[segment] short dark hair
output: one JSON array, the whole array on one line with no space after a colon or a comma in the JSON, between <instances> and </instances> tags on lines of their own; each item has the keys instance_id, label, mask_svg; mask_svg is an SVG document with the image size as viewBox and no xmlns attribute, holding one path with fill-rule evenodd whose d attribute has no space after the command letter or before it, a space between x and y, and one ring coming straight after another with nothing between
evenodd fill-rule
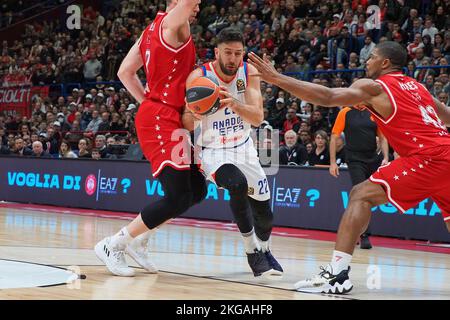
<instances>
[{"instance_id":1,"label":"short dark hair","mask_svg":"<svg viewBox=\"0 0 450 320\"><path fill-rule=\"evenodd\" d=\"M232 27L222 29L218 34L217 37L217 45L228 42L241 42L245 47L244 39L243 35L241 31L237 29Z\"/></svg>"},{"instance_id":2,"label":"short dark hair","mask_svg":"<svg viewBox=\"0 0 450 320\"><path fill-rule=\"evenodd\" d=\"M379 43L376 47L379 53L385 58L390 60L393 67L400 69L406 65L407 61L407 53L403 46L398 43L394 41L384 41L386 42Z\"/></svg>"}]
</instances>

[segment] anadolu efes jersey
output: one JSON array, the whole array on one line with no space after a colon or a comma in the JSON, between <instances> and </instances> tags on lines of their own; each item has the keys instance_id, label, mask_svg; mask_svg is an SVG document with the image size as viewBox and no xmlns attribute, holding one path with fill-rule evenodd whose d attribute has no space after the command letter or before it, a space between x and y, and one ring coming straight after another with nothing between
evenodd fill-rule
<instances>
[{"instance_id":1,"label":"anadolu efes jersey","mask_svg":"<svg viewBox=\"0 0 450 320\"><path fill-rule=\"evenodd\" d=\"M196 142L203 147L212 148L232 148L244 144L249 140L251 129L251 125L243 120L238 114L234 113L231 109L225 107L212 114L205 117L201 123L201 135ZM248 78L247 63L242 62L235 76L231 81L227 82L220 78L214 69L212 62L200 66L203 71L203 75L212 79L221 86L227 87L228 90L234 98L245 104L245 91L247 86Z\"/></svg>"}]
</instances>

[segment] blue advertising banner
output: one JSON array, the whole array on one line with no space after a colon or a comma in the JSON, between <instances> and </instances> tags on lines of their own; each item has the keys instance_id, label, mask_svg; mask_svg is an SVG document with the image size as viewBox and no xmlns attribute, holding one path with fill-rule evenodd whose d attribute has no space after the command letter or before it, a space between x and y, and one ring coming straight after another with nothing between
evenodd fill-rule
<instances>
[{"instance_id":1,"label":"blue advertising banner","mask_svg":"<svg viewBox=\"0 0 450 320\"><path fill-rule=\"evenodd\" d=\"M46 204L61 206L131 212L138 212L145 206L161 198L164 194L160 183L151 177L149 164L145 162L121 161L65 160L2 157L0 161L0 200L25 203ZM351 187L348 171L342 170L339 179L330 176L327 169L296 167L282 167L277 174L268 177L272 197L271 204L274 214L274 225L283 226L336 231L342 214L347 206ZM387 236L435 241L450 242L450 236L443 222L440 210L430 198L401 215L391 203L373 208L371 228L373 234ZM193 207L182 216L215 220L232 220L232 214L229 205L229 193L225 190L216 188L215 184L209 183L206 199L200 204Z\"/></svg>"}]
</instances>

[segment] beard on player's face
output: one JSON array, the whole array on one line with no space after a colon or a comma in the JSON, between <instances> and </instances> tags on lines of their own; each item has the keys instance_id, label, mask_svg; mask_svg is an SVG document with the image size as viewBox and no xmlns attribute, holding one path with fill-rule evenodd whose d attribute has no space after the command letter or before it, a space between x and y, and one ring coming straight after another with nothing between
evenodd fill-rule
<instances>
[{"instance_id":1,"label":"beard on player's face","mask_svg":"<svg viewBox=\"0 0 450 320\"><path fill-rule=\"evenodd\" d=\"M220 57L219 55L218 61L220 68L223 73L228 76L233 76L237 73L238 67L239 66L233 63L224 63Z\"/></svg>"}]
</instances>

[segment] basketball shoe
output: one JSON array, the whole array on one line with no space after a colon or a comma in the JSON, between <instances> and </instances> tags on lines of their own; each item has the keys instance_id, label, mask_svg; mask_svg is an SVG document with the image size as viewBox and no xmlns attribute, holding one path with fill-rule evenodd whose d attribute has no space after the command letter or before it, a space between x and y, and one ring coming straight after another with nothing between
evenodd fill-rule
<instances>
[{"instance_id":1,"label":"basketball shoe","mask_svg":"<svg viewBox=\"0 0 450 320\"><path fill-rule=\"evenodd\" d=\"M97 256L101 261L105 264L109 271L115 275L129 277L134 276L135 274L134 270L127 265L125 257L125 249L117 246L113 247L111 244L111 237L107 237L97 243L94 249Z\"/></svg>"},{"instance_id":2,"label":"basketball shoe","mask_svg":"<svg viewBox=\"0 0 450 320\"><path fill-rule=\"evenodd\" d=\"M149 239L149 232L135 238L127 245L126 249L126 253L132 258L143 268L149 273L156 273L159 271L155 265L151 260L150 255L150 251L148 247Z\"/></svg>"},{"instance_id":3,"label":"basketball shoe","mask_svg":"<svg viewBox=\"0 0 450 320\"><path fill-rule=\"evenodd\" d=\"M248 263L255 277L259 277L262 276L267 277L278 276L282 275L282 272L275 270L267 258L265 253L260 250L255 250L254 253L247 253L247 257Z\"/></svg>"},{"instance_id":4,"label":"basketball shoe","mask_svg":"<svg viewBox=\"0 0 450 320\"><path fill-rule=\"evenodd\" d=\"M273 269L273 270L278 272L280 276L282 275L284 271L283 270L281 266L278 262L274 257L271 252L272 251L267 251L265 252L264 253L266 257L266 258Z\"/></svg>"},{"instance_id":5,"label":"basketball shoe","mask_svg":"<svg viewBox=\"0 0 450 320\"><path fill-rule=\"evenodd\" d=\"M341 271L340 273L335 275L332 273L332 269L329 264L325 269L323 266L320 267L321 271L318 275L316 275L309 279L304 280L297 282L294 286L297 291L311 293L341 294L345 294L351 291L353 287L352 283L350 281L348 274L350 270L350 267L346 270Z\"/></svg>"},{"instance_id":6,"label":"basketball shoe","mask_svg":"<svg viewBox=\"0 0 450 320\"><path fill-rule=\"evenodd\" d=\"M269 236L269 240L263 241L257 237L258 243L260 244L261 248L261 249L264 253L269 263L273 270L273 274L271 275L282 276L283 274L283 270L281 266L276 259L275 259L270 250L270 244L271 240Z\"/></svg>"}]
</instances>

